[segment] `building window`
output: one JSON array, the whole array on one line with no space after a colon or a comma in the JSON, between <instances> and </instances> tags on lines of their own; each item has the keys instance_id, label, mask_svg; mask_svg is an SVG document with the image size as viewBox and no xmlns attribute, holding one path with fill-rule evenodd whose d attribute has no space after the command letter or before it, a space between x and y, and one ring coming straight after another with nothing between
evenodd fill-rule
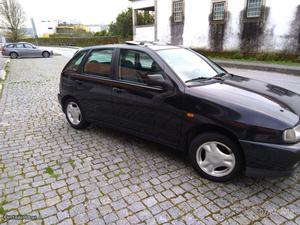
<instances>
[{"instance_id":1,"label":"building window","mask_svg":"<svg viewBox=\"0 0 300 225\"><path fill-rule=\"evenodd\" d=\"M213 20L224 20L225 16L225 2L216 2L218 3L213 3Z\"/></svg>"},{"instance_id":2,"label":"building window","mask_svg":"<svg viewBox=\"0 0 300 225\"><path fill-rule=\"evenodd\" d=\"M174 1L173 4L173 19L175 23L178 23L183 22L183 1Z\"/></svg>"},{"instance_id":3,"label":"building window","mask_svg":"<svg viewBox=\"0 0 300 225\"><path fill-rule=\"evenodd\" d=\"M148 7L150 8L140 9L139 9L135 11L136 15L136 24L137 26L148 25L153 25L155 22L155 8L153 7Z\"/></svg>"},{"instance_id":4,"label":"building window","mask_svg":"<svg viewBox=\"0 0 300 225\"><path fill-rule=\"evenodd\" d=\"M247 17L260 17L261 14L262 0L248 0L247 7Z\"/></svg>"}]
</instances>

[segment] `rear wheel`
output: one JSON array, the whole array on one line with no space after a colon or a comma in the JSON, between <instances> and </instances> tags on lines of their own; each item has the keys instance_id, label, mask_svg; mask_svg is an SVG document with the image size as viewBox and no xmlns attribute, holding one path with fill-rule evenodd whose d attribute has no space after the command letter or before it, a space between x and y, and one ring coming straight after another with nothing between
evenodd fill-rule
<instances>
[{"instance_id":1,"label":"rear wheel","mask_svg":"<svg viewBox=\"0 0 300 225\"><path fill-rule=\"evenodd\" d=\"M18 54L15 52L11 52L10 54L10 58L13 59L14 59L18 58Z\"/></svg>"},{"instance_id":2,"label":"rear wheel","mask_svg":"<svg viewBox=\"0 0 300 225\"><path fill-rule=\"evenodd\" d=\"M220 182L225 182L231 180L236 177L240 175L244 164L243 156L239 147L235 142L226 136L218 133L208 133L206 134L202 134L196 137L192 142L190 146L189 152L189 156L193 166L203 177L213 181Z\"/></svg>"},{"instance_id":3,"label":"rear wheel","mask_svg":"<svg viewBox=\"0 0 300 225\"><path fill-rule=\"evenodd\" d=\"M45 58L49 58L50 57L50 53L46 51L42 53L42 56Z\"/></svg>"},{"instance_id":4,"label":"rear wheel","mask_svg":"<svg viewBox=\"0 0 300 225\"><path fill-rule=\"evenodd\" d=\"M84 113L79 103L75 99L71 98L67 99L64 105L64 110L67 120L72 127L76 129L83 129L87 127L89 125L87 121L86 120Z\"/></svg>"}]
</instances>

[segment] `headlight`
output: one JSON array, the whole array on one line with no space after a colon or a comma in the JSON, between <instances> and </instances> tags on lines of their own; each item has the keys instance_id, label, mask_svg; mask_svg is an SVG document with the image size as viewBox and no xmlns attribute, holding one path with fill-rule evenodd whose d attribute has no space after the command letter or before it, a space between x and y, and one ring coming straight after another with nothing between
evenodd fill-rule
<instances>
[{"instance_id":1,"label":"headlight","mask_svg":"<svg viewBox=\"0 0 300 225\"><path fill-rule=\"evenodd\" d=\"M296 143L300 141L300 125L294 128L290 129L289 129L285 131L284 130L283 137L284 141L288 143Z\"/></svg>"}]
</instances>

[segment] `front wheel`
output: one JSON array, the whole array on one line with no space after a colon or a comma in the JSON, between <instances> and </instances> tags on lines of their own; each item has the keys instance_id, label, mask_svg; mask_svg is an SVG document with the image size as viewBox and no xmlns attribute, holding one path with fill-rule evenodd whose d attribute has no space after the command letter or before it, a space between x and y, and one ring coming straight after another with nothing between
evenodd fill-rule
<instances>
[{"instance_id":1,"label":"front wheel","mask_svg":"<svg viewBox=\"0 0 300 225\"><path fill-rule=\"evenodd\" d=\"M189 157L194 167L203 177L213 181L220 182L225 182L233 179L241 174L244 163L243 156L239 147L235 142L226 136L218 133L209 133L205 134L202 134L196 137L192 142L190 146L189 153Z\"/></svg>"},{"instance_id":2,"label":"front wheel","mask_svg":"<svg viewBox=\"0 0 300 225\"><path fill-rule=\"evenodd\" d=\"M88 122L87 122L83 111L78 102L74 99L71 98L67 100L66 101L64 105L64 110L67 120L72 127L76 129L83 129L87 127L88 126Z\"/></svg>"}]
</instances>

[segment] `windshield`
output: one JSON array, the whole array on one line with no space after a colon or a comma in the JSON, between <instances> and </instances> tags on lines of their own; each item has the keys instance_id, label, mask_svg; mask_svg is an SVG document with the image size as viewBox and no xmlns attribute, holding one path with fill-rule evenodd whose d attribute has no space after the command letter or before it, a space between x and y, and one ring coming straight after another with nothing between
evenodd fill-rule
<instances>
[{"instance_id":1,"label":"windshield","mask_svg":"<svg viewBox=\"0 0 300 225\"><path fill-rule=\"evenodd\" d=\"M176 49L169 49L157 51L157 52L165 61L176 73L180 78L184 82L195 79L200 77L203 78L212 78L220 73L225 72L216 66L211 65L197 54L189 50L180 48Z\"/></svg>"}]
</instances>

